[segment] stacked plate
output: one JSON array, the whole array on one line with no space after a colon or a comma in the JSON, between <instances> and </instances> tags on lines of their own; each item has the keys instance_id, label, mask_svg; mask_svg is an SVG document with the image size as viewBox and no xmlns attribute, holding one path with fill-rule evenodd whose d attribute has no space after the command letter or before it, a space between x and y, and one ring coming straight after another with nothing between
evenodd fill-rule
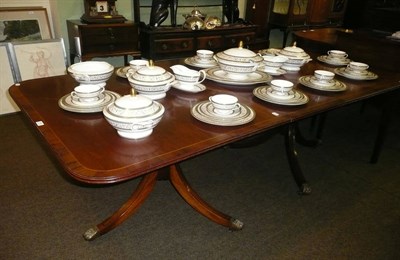
<instances>
[{"instance_id":1,"label":"stacked plate","mask_svg":"<svg viewBox=\"0 0 400 260\"><path fill-rule=\"evenodd\" d=\"M233 77L232 78L230 74L218 67L214 67L216 68L210 68L206 70L207 78L208 79L212 80L219 83L237 85L249 85L261 83L266 83L264 82L269 81L273 78L270 75L264 72L260 71L256 71L246 74L239 78Z\"/></svg>"},{"instance_id":2,"label":"stacked plate","mask_svg":"<svg viewBox=\"0 0 400 260\"><path fill-rule=\"evenodd\" d=\"M61 108L67 111L79 113L89 113L102 112L103 108L115 101L115 100L121 96L117 93L110 91L106 90L96 98L89 102L82 102L75 98L70 94L68 94L59 99L58 103Z\"/></svg>"},{"instance_id":3,"label":"stacked plate","mask_svg":"<svg viewBox=\"0 0 400 260\"><path fill-rule=\"evenodd\" d=\"M307 76L303 76L299 78L299 84L300 82L304 86L323 91L327 91L336 92L344 91L348 88L347 87L344 83L335 79L330 80L326 82L322 82L319 80L313 75L309 75Z\"/></svg>"},{"instance_id":4,"label":"stacked plate","mask_svg":"<svg viewBox=\"0 0 400 260\"><path fill-rule=\"evenodd\" d=\"M350 63L351 60L347 58L340 59L334 58L328 55L324 55L317 57L318 60L324 63L336 66L344 66Z\"/></svg>"},{"instance_id":5,"label":"stacked plate","mask_svg":"<svg viewBox=\"0 0 400 260\"><path fill-rule=\"evenodd\" d=\"M287 92L283 92L274 90L271 86L262 86L258 87L253 90L253 94L258 98L264 101L275 104L293 106L306 104L309 100L309 99L305 94L300 91L293 89Z\"/></svg>"},{"instance_id":6,"label":"stacked plate","mask_svg":"<svg viewBox=\"0 0 400 260\"><path fill-rule=\"evenodd\" d=\"M372 72L367 70L363 71L363 73L355 73L347 67L343 67L341 68L336 68L334 71L336 74L350 79L357 80L373 80L378 78L378 75Z\"/></svg>"},{"instance_id":7,"label":"stacked plate","mask_svg":"<svg viewBox=\"0 0 400 260\"><path fill-rule=\"evenodd\" d=\"M190 57L185 59L184 62L188 65L200 68L209 68L213 67L218 66L216 60L212 59L207 60L199 59L196 54L196 56Z\"/></svg>"},{"instance_id":8,"label":"stacked plate","mask_svg":"<svg viewBox=\"0 0 400 260\"><path fill-rule=\"evenodd\" d=\"M211 101L202 101L193 106L191 110L191 115L198 120L202 122L214 125L223 126L233 126L242 125L251 122L255 118L255 114L254 110L247 106L242 104L238 104L238 107L229 114L223 114L217 113L214 106Z\"/></svg>"}]
</instances>

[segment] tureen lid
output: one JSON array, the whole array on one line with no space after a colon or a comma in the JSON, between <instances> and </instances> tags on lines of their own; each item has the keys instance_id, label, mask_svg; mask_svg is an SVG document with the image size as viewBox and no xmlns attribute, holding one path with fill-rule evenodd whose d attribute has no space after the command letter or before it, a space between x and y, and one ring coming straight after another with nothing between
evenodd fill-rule
<instances>
[{"instance_id":1,"label":"tureen lid","mask_svg":"<svg viewBox=\"0 0 400 260\"><path fill-rule=\"evenodd\" d=\"M249 58L257 56L257 54L249 49L243 48L243 43L241 40L239 43L239 47L235 48L231 48L224 51L225 54L232 56L247 58Z\"/></svg>"},{"instance_id":2,"label":"tureen lid","mask_svg":"<svg viewBox=\"0 0 400 260\"><path fill-rule=\"evenodd\" d=\"M147 85L150 84L152 85L157 84L161 84L169 82L174 80L174 78L172 74L167 71L163 68L158 66L155 66L152 60L149 60L149 62L148 66L140 68L131 74L127 75L129 81L135 83L139 83Z\"/></svg>"},{"instance_id":3,"label":"tureen lid","mask_svg":"<svg viewBox=\"0 0 400 260\"><path fill-rule=\"evenodd\" d=\"M157 66L155 66L153 61L149 59L148 66L140 68L141 69L137 70L138 73L143 75L156 76L164 74L167 71L161 67Z\"/></svg>"},{"instance_id":4,"label":"tureen lid","mask_svg":"<svg viewBox=\"0 0 400 260\"><path fill-rule=\"evenodd\" d=\"M296 42L294 42L293 46L290 46L286 47L278 53L281 54L290 56L303 57L307 57L309 56L303 49L296 46Z\"/></svg>"},{"instance_id":5,"label":"tureen lid","mask_svg":"<svg viewBox=\"0 0 400 260\"><path fill-rule=\"evenodd\" d=\"M150 98L144 97L146 96L137 95L135 90L132 87L131 94L129 95L124 95L123 97L119 98L115 101L115 105L119 107L119 108L130 109L139 109L151 106L153 102Z\"/></svg>"}]
</instances>

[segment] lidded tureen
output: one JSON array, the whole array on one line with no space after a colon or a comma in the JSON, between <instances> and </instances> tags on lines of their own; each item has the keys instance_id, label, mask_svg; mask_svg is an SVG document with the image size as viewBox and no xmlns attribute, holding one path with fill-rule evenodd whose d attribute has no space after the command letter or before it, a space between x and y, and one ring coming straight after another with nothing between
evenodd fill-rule
<instances>
[{"instance_id":1,"label":"lidded tureen","mask_svg":"<svg viewBox=\"0 0 400 260\"><path fill-rule=\"evenodd\" d=\"M221 52L218 52L214 57L221 69L228 73L231 77L241 77L245 74L248 74L256 70L259 65L263 60L263 57L250 50L243 47L243 43L241 40L238 48L231 48Z\"/></svg>"},{"instance_id":2,"label":"lidded tureen","mask_svg":"<svg viewBox=\"0 0 400 260\"><path fill-rule=\"evenodd\" d=\"M283 64L282 68L289 71L296 71L300 70L300 67L306 63L307 63L312 60L308 54L301 48L297 47L295 42L293 46L288 46L276 53L277 55L281 55L286 57L289 59Z\"/></svg>"},{"instance_id":3,"label":"lidded tureen","mask_svg":"<svg viewBox=\"0 0 400 260\"><path fill-rule=\"evenodd\" d=\"M171 83L175 80L175 76L171 73L160 67L154 65L152 60L150 60L148 66L139 69L131 73L127 73L127 78L131 86L141 94L145 96L155 100L160 99L166 96L166 92L170 89Z\"/></svg>"},{"instance_id":4,"label":"lidded tureen","mask_svg":"<svg viewBox=\"0 0 400 260\"><path fill-rule=\"evenodd\" d=\"M147 137L153 132L153 128L159 123L166 109L158 102L141 95L137 95L133 88L130 95L126 95L118 99L104 108L103 113L106 119L117 131L120 136L131 139L137 139Z\"/></svg>"}]
</instances>

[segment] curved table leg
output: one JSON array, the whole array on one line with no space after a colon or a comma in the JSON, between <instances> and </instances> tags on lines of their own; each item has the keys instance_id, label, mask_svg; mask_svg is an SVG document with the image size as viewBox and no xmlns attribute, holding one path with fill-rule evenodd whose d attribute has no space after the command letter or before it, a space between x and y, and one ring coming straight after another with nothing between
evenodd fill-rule
<instances>
[{"instance_id":1,"label":"curved table leg","mask_svg":"<svg viewBox=\"0 0 400 260\"><path fill-rule=\"evenodd\" d=\"M86 240L92 240L99 236L103 235L118 226L133 214L142 204L152 191L157 179L158 172L156 171L151 173L144 176L138 185L136 189L122 207L118 209L115 213L101 223L96 226L89 229L83 235Z\"/></svg>"},{"instance_id":2,"label":"curved table leg","mask_svg":"<svg viewBox=\"0 0 400 260\"><path fill-rule=\"evenodd\" d=\"M216 223L227 227L231 230L241 230L244 224L239 220L222 213L215 209L206 202L191 188L189 184L185 178L182 174L180 168L176 165L172 165L170 168L170 181L177 191L184 199L188 204L201 214L210 220Z\"/></svg>"},{"instance_id":3,"label":"curved table leg","mask_svg":"<svg viewBox=\"0 0 400 260\"><path fill-rule=\"evenodd\" d=\"M299 188L299 193L303 195L303 194L306 195L311 193L311 188L305 179L305 178L300 167L297 156L297 152L295 148L296 132L296 128L295 123L287 125L287 129L285 135L285 144L286 152L289 163L293 177L294 177L295 181Z\"/></svg>"}]
</instances>

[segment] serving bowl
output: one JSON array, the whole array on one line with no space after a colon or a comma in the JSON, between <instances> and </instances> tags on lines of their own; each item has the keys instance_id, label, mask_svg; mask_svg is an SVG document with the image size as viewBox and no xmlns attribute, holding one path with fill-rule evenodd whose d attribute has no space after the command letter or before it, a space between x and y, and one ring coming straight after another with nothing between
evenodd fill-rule
<instances>
[{"instance_id":1,"label":"serving bowl","mask_svg":"<svg viewBox=\"0 0 400 260\"><path fill-rule=\"evenodd\" d=\"M172 81L175 81L175 77L173 74L158 66L155 66L151 59L148 66L139 69L133 72L127 74L127 78L131 86L140 94L150 98L154 100L160 99L166 96L166 92L170 89Z\"/></svg>"},{"instance_id":2,"label":"serving bowl","mask_svg":"<svg viewBox=\"0 0 400 260\"><path fill-rule=\"evenodd\" d=\"M150 135L155 127L160 122L165 111L165 108L160 103L142 95L137 95L133 88L130 95L126 95L118 99L114 102L110 104L103 109L103 114L110 125L116 129L118 134L122 137L132 139L138 139L146 137Z\"/></svg>"},{"instance_id":3,"label":"serving bowl","mask_svg":"<svg viewBox=\"0 0 400 260\"><path fill-rule=\"evenodd\" d=\"M110 78L114 71L114 67L110 64L106 62L102 61L83 61L85 62L76 63L69 66L67 70L70 75L80 84L97 84L104 83Z\"/></svg>"},{"instance_id":4,"label":"serving bowl","mask_svg":"<svg viewBox=\"0 0 400 260\"><path fill-rule=\"evenodd\" d=\"M241 41L238 48L231 48L221 52L218 52L214 57L218 64L220 68L224 71L230 76L234 78L240 78L244 77L248 74L255 71L259 65L263 61L263 57L259 54L257 54L250 50L243 48L243 42Z\"/></svg>"}]
</instances>

